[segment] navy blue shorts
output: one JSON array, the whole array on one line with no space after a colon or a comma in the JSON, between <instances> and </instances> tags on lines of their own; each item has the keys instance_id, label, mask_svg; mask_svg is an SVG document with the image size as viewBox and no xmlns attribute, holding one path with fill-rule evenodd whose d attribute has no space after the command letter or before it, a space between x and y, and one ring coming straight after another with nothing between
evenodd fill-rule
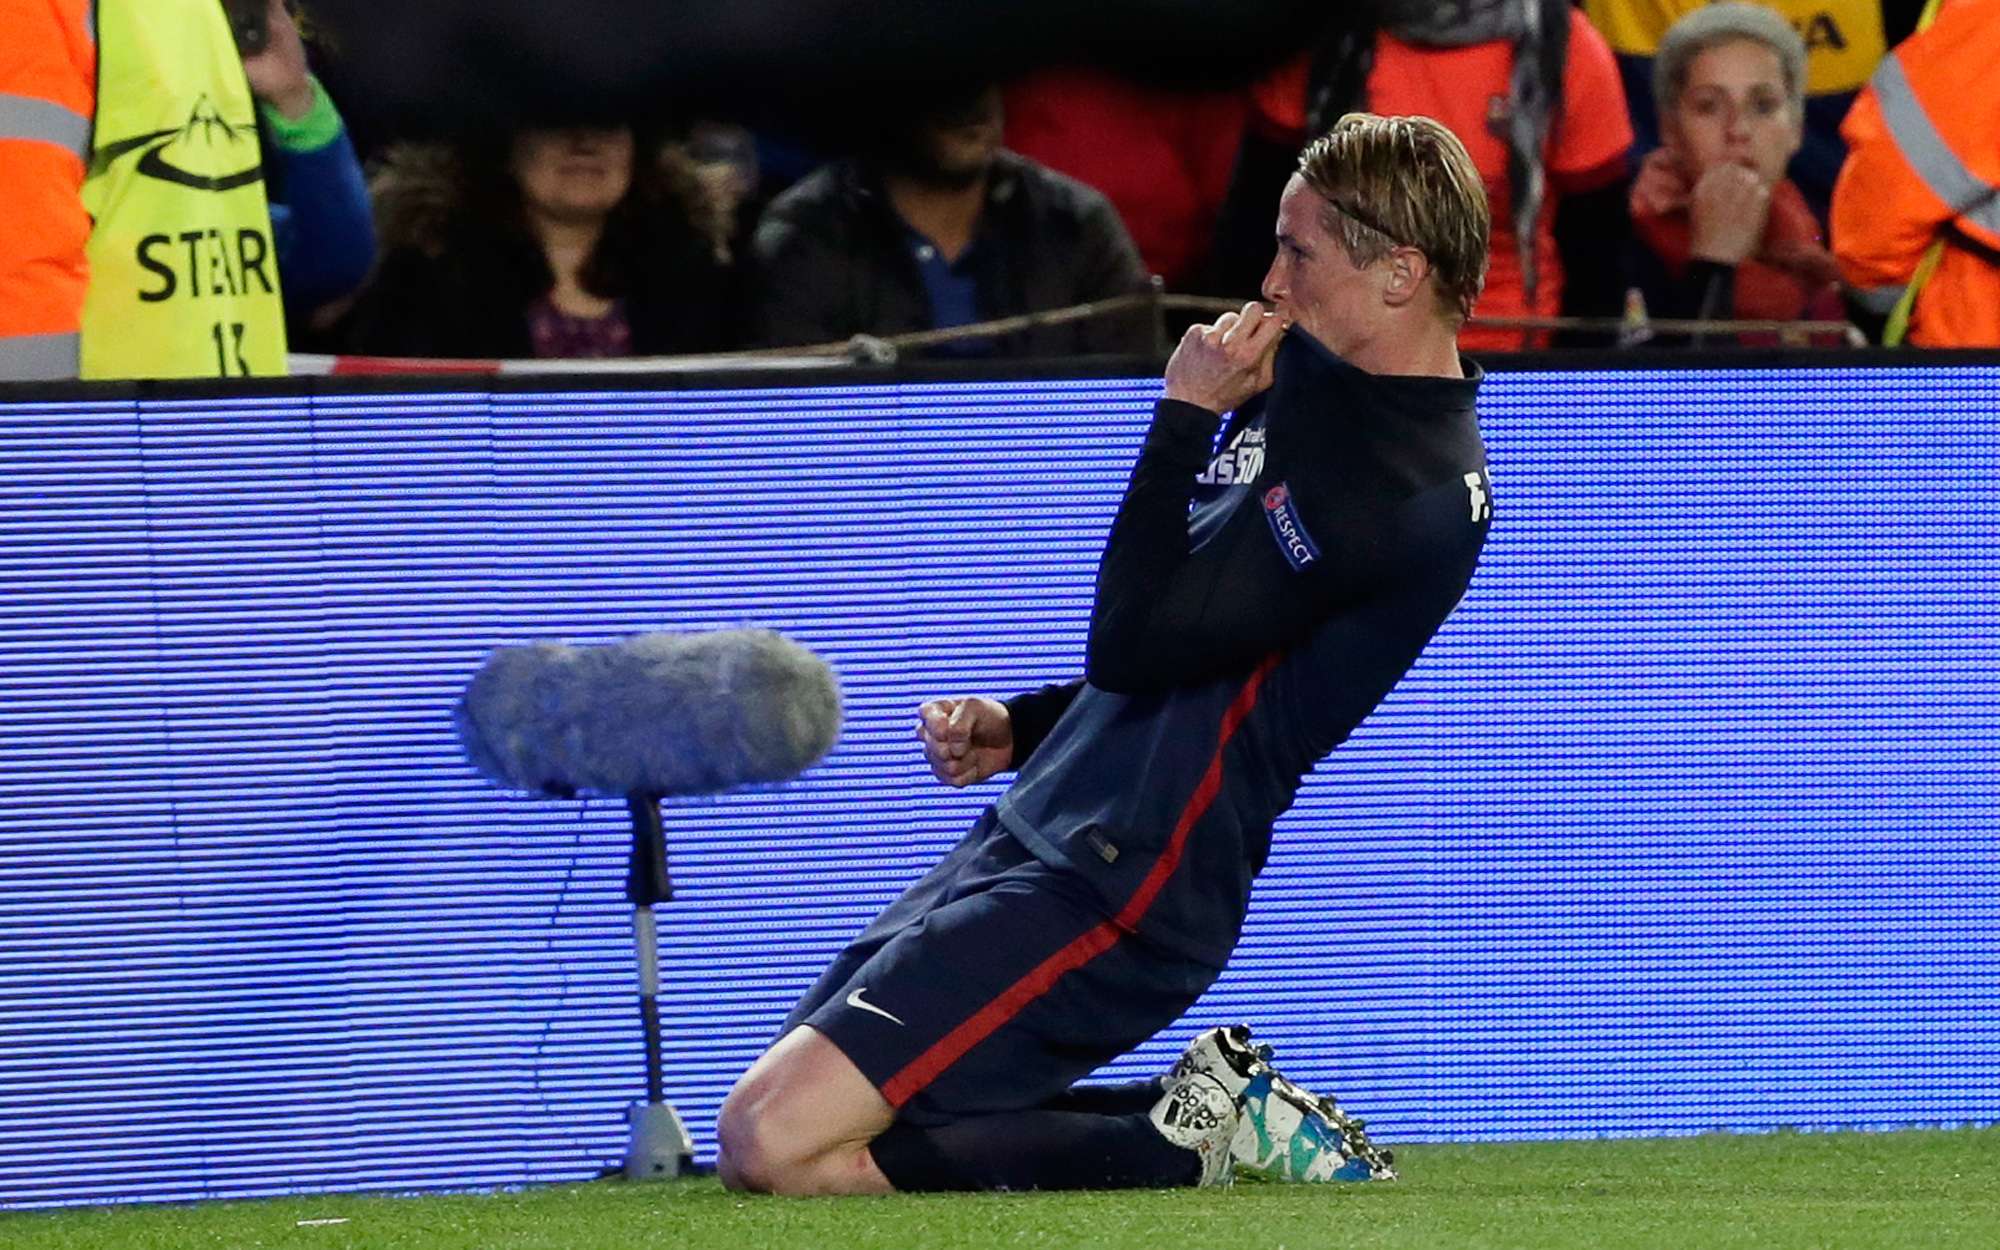
<instances>
[{"instance_id":1,"label":"navy blue shorts","mask_svg":"<svg viewBox=\"0 0 2000 1250\"><path fill-rule=\"evenodd\" d=\"M1180 1018L1215 978L1218 971L1155 946L1111 924L1082 881L1043 864L1001 828L990 807L966 838L868 926L835 961L788 1017L779 1036L804 1023L827 1037L870 1079L906 1122L923 1125L1042 1106L1109 1060L1128 1052Z\"/></svg>"}]
</instances>

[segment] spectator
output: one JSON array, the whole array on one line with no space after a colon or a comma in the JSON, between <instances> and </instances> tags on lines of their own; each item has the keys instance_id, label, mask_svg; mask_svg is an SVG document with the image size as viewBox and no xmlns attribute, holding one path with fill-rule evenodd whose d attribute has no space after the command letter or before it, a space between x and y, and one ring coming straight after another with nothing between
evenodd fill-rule
<instances>
[{"instance_id":1,"label":"spectator","mask_svg":"<svg viewBox=\"0 0 2000 1250\"><path fill-rule=\"evenodd\" d=\"M280 269L305 265L304 289L329 294L368 265L368 213L351 149L342 142L339 118L309 75L293 22L280 0L246 0L233 9L256 46L240 57L223 7L211 0L0 0L0 206L9 225L0 234L0 378L241 376L283 374L287 349ZM272 211L256 119L260 109L291 185L290 211Z\"/></svg>"},{"instance_id":2,"label":"spectator","mask_svg":"<svg viewBox=\"0 0 2000 1250\"><path fill-rule=\"evenodd\" d=\"M1072 68L1046 71L1006 89L1006 147L1105 193L1129 230L1147 268L1177 291L1197 286L1229 182L1248 103L1241 91L1177 89L1134 82L1106 71Z\"/></svg>"},{"instance_id":3,"label":"spectator","mask_svg":"<svg viewBox=\"0 0 2000 1250\"><path fill-rule=\"evenodd\" d=\"M1888 313L1911 286L1917 289L1907 310L1909 343L1937 347L2000 346L2000 87L1995 86L1995 68L2000 65L2000 0L1956 0L1940 9L1934 23L1896 48L1879 66L1842 127L1851 152L1834 191L1833 242L1843 275L1863 306ZM1890 342L1900 338L1892 317Z\"/></svg>"},{"instance_id":4,"label":"spectator","mask_svg":"<svg viewBox=\"0 0 2000 1250\"><path fill-rule=\"evenodd\" d=\"M1430 116L1444 123L1465 144L1485 182L1492 208L1491 260L1479 317L1552 316L1565 311L1614 314L1622 296L1615 279L1622 234L1623 186L1632 136L1615 64L1603 39L1562 0L1519 0L1483 5L1438 5L1426 0L1376 0L1356 14L1345 12L1325 27L1315 50L1255 85L1252 121L1218 239L1218 294L1230 294L1253 287L1271 249L1247 209L1267 203L1290 172L1284 155L1349 111ZM1603 210L1577 220L1590 228L1587 247L1569 258L1586 280L1611 275L1586 301L1564 299L1566 266L1553 228L1559 199L1588 193ZM1460 347L1474 351L1539 345L1543 336L1474 325L1461 332Z\"/></svg>"},{"instance_id":5,"label":"spectator","mask_svg":"<svg viewBox=\"0 0 2000 1250\"><path fill-rule=\"evenodd\" d=\"M1806 50L1800 150L1791 159L1788 173L1821 223L1825 223L1834 182L1846 152L1839 126L1856 94L1890 46L1909 33L1924 0L1761 0L1761 6L1781 15L1800 36ZM1637 140L1634 151L1643 155L1662 143L1662 116L1656 111L1652 89L1654 57L1667 30L1679 20L1707 5L1711 0L1580 0L1583 10L1614 51L1625 85Z\"/></svg>"},{"instance_id":6,"label":"spectator","mask_svg":"<svg viewBox=\"0 0 2000 1250\"><path fill-rule=\"evenodd\" d=\"M706 118L691 123L681 147L697 176L705 185L728 224L727 242L732 252L741 240L747 238L772 194L763 185L757 135L742 125Z\"/></svg>"},{"instance_id":7,"label":"spectator","mask_svg":"<svg viewBox=\"0 0 2000 1250\"><path fill-rule=\"evenodd\" d=\"M795 345L843 340L857 334L889 335L954 326L1147 291L1150 282L1130 237L1109 202L1099 192L1000 147L1003 113L999 89L987 87L894 129L877 153L824 166L777 198L762 217L753 240L752 330L762 344ZM1154 345L1149 311L1069 323L959 345L958 354L1053 355L1150 352Z\"/></svg>"},{"instance_id":8,"label":"spectator","mask_svg":"<svg viewBox=\"0 0 2000 1250\"><path fill-rule=\"evenodd\" d=\"M378 355L444 358L600 358L716 351L732 346L727 208L675 145L641 136L628 126L526 129L498 139L449 145L407 145L390 150L375 187L384 254L378 273L335 333L348 351Z\"/></svg>"},{"instance_id":9,"label":"spectator","mask_svg":"<svg viewBox=\"0 0 2000 1250\"><path fill-rule=\"evenodd\" d=\"M324 87L310 71L305 44L284 0L245 0L265 7L263 49L244 57L245 74L258 101L267 143L270 213L284 306L294 327L318 309L354 292L365 280L375 259L375 238L371 207L362 169L344 123Z\"/></svg>"},{"instance_id":10,"label":"spectator","mask_svg":"<svg viewBox=\"0 0 2000 1250\"><path fill-rule=\"evenodd\" d=\"M1664 145L1647 156L1630 195L1640 285L1653 315L1708 319L1839 319L1838 270L1802 192L1785 176L1787 163L1801 144L1807 50L1785 19L1761 5L1727 2L1697 9L1668 30L1653 61L1654 93Z\"/></svg>"}]
</instances>

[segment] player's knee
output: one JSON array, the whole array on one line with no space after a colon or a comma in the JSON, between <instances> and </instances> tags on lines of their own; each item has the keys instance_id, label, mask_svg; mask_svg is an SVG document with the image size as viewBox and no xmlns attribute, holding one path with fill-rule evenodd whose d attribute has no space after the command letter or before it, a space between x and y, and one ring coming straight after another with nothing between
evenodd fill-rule
<instances>
[{"instance_id":1,"label":"player's knee","mask_svg":"<svg viewBox=\"0 0 2000 1250\"><path fill-rule=\"evenodd\" d=\"M894 1112L846 1057L811 1030L796 1030L750 1067L725 1099L718 1117L718 1176L732 1189L788 1194L871 1192L883 1186L866 1154L866 1143L887 1126Z\"/></svg>"},{"instance_id":2,"label":"player's knee","mask_svg":"<svg viewBox=\"0 0 2000 1250\"><path fill-rule=\"evenodd\" d=\"M784 1148L783 1144L764 1121L737 1119L733 1124L719 1151L717 1173L725 1187L733 1191L789 1195L800 1195L816 1191L812 1161Z\"/></svg>"},{"instance_id":3,"label":"player's knee","mask_svg":"<svg viewBox=\"0 0 2000 1250\"><path fill-rule=\"evenodd\" d=\"M734 1159L725 1149L719 1149L715 1166L715 1174L726 1190L742 1192L750 1192L750 1187L738 1168L735 1166Z\"/></svg>"},{"instance_id":4,"label":"player's knee","mask_svg":"<svg viewBox=\"0 0 2000 1250\"><path fill-rule=\"evenodd\" d=\"M755 1122L743 1086L741 1082L726 1096L719 1110L716 1128L718 1146L717 1175L726 1188L738 1191L755 1191L761 1187L756 1183L762 1169L753 1166L753 1152L756 1147Z\"/></svg>"},{"instance_id":5,"label":"player's knee","mask_svg":"<svg viewBox=\"0 0 2000 1250\"><path fill-rule=\"evenodd\" d=\"M796 1137L789 1141L770 1098L760 1096L740 1083L726 1098L718 1115L718 1176L727 1188L739 1191L774 1193L797 1192L797 1173L805 1160L800 1154Z\"/></svg>"},{"instance_id":6,"label":"player's knee","mask_svg":"<svg viewBox=\"0 0 2000 1250\"><path fill-rule=\"evenodd\" d=\"M738 1086L725 1101L718 1118L718 1178L731 1190L791 1196L860 1192L859 1169L846 1165L845 1155L866 1149L825 1142L796 1110L771 1097L761 1097Z\"/></svg>"}]
</instances>

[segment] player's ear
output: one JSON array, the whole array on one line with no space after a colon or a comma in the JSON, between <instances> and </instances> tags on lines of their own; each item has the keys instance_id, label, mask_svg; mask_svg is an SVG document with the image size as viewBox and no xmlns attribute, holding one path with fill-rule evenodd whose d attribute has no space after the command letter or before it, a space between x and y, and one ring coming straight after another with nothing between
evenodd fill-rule
<instances>
[{"instance_id":1,"label":"player's ear","mask_svg":"<svg viewBox=\"0 0 2000 1250\"><path fill-rule=\"evenodd\" d=\"M1383 300L1392 306L1401 306L1416 298L1431 270L1428 258L1421 250L1411 247L1395 247L1386 259L1389 266L1387 280L1383 289Z\"/></svg>"}]
</instances>

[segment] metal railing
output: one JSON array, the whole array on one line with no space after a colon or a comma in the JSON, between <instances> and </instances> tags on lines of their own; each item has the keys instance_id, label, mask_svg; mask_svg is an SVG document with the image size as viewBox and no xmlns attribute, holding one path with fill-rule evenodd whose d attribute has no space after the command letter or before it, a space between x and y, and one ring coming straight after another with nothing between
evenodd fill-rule
<instances>
[{"instance_id":1,"label":"metal railing","mask_svg":"<svg viewBox=\"0 0 2000 1250\"><path fill-rule=\"evenodd\" d=\"M836 364L887 365L912 352L1142 311L1152 315L1154 354L1164 357L1171 347L1165 329L1170 313L1207 317L1240 308L1242 301L1210 296L1168 294L1155 290L953 327L891 335L856 335L843 341L688 356L579 360L458 361L414 358L294 355L294 373L388 374L419 373L687 372L700 370L821 368ZM1847 347L1867 347L1867 337L1852 322L1649 318L1641 317L1474 317L1469 327L1536 334L1566 332L1600 335L1621 347L1659 338L1723 339L1733 343L1739 335L1775 336L1781 346L1825 345L1813 341L1834 338Z\"/></svg>"}]
</instances>

